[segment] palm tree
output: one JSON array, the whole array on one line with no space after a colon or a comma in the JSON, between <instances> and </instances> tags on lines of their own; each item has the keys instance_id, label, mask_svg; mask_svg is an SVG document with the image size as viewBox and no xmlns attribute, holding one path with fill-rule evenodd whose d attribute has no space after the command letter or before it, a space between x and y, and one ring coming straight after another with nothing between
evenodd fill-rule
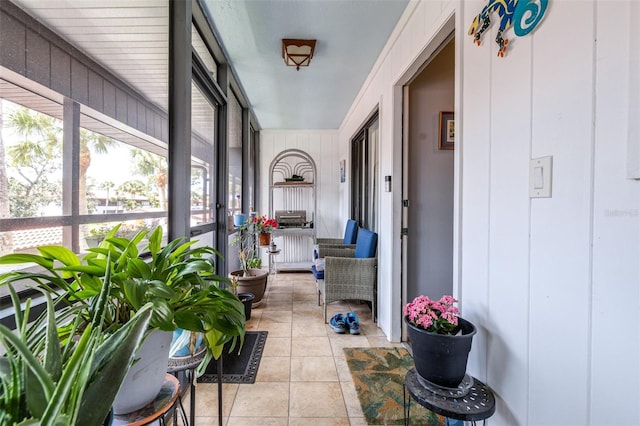
<instances>
[{"instance_id":1,"label":"palm tree","mask_svg":"<svg viewBox=\"0 0 640 426\"><path fill-rule=\"evenodd\" d=\"M41 205L46 203L57 197L60 188L53 187L47 178L60 167L62 126L58 120L50 116L23 107L13 112L9 117L10 126L23 138L22 142L11 147L8 152L11 158L11 165L14 166L21 179L11 181L22 186L19 190L21 202L13 204L20 204L21 216L33 215ZM79 182L79 214L88 214L87 171L91 164L93 151L99 154L105 154L116 142L109 137L84 129L80 129ZM0 174L1 185L7 185L6 166ZM7 190L6 197L0 187L0 194L3 204L7 204L5 200L11 200ZM42 194L36 192L41 190ZM17 210L14 215L18 214Z\"/></svg>"},{"instance_id":2,"label":"palm tree","mask_svg":"<svg viewBox=\"0 0 640 426\"><path fill-rule=\"evenodd\" d=\"M9 114L9 124L23 140L19 143L8 148L10 164L19 176L8 181L18 197L8 197L15 207L20 206L20 210L12 211L13 216L18 217L32 216L37 213L39 208L53 201L60 203L59 194L61 188L59 182L52 183L49 179L61 166L62 146L61 142L62 128L61 123L53 117L23 107Z\"/></svg>"},{"instance_id":3,"label":"palm tree","mask_svg":"<svg viewBox=\"0 0 640 426\"><path fill-rule=\"evenodd\" d=\"M115 187L115 183L112 181L105 181L100 184L100 188L106 191L105 211L108 206L109 206L110 190L111 189Z\"/></svg>"},{"instance_id":4,"label":"palm tree","mask_svg":"<svg viewBox=\"0 0 640 426\"><path fill-rule=\"evenodd\" d=\"M149 178L152 185L156 187L159 195L160 207L164 210L168 209L167 198L168 168L167 162L165 158L147 151L146 151L135 148L131 150L132 154L138 174Z\"/></svg>"},{"instance_id":5,"label":"palm tree","mask_svg":"<svg viewBox=\"0 0 640 426\"><path fill-rule=\"evenodd\" d=\"M91 154L92 150L99 154L106 154L109 148L113 147L117 142L108 137L85 129L80 129L80 149L79 172L79 210L80 214L88 214L87 197L87 171L91 164L92 159Z\"/></svg>"},{"instance_id":6,"label":"palm tree","mask_svg":"<svg viewBox=\"0 0 640 426\"><path fill-rule=\"evenodd\" d=\"M138 180L130 180L123 183L118 187L119 191L127 193L130 195L130 199L125 204L127 209L131 210L137 207L137 203L135 199L137 194L141 194L147 191L147 187L142 181Z\"/></svg>"}]
</instances>

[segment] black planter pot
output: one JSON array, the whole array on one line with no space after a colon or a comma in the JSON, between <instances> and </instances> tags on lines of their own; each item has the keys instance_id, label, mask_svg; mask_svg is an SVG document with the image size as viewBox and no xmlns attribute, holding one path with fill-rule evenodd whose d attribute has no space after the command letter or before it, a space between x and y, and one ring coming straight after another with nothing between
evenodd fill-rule
<instances>
[{"instance_id":1,"label":"black planter pot","mask_svg":"<svg viewBox=\"0 0 640 426\"><path fill-rule=\"evenodd\" d=\"M416 327L409 322L405 317L412 348L416 370L423 379L440 386L451 388L456 388L464 378L469 353L471 348L473 336L476 332L475 325L459 317L458 324L463 333L455 336L432 333Z\"/></svg>"},{"instance_id":2,"label":"black planter pot","mask_svg":"<svg viewBox=\"0 0 640 426\"><path fill-rule=\"evenodd\" d=\"M244 305L245 315L247 322L251 317L252 304L255 298L255 295L251 293L239 293L237 296Z\"/></svg>"}]
</instances>

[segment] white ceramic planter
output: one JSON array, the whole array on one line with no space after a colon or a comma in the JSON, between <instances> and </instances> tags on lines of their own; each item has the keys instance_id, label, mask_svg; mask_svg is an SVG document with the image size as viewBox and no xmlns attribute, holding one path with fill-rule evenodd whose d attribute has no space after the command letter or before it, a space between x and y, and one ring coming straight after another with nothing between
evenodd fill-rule
<instances>
[{"instance_id":1,"label":"white ceramic planter","mask_svg":"<svg viewBox=\"0 0 640 426\"><path fill-rule=\"evenodd\" d=\"M156 330L150 334L139 348L135 356L137 360L130 368L119 391L113 404L113 410L116 415L130 413L143 407L155 399L163 384L167 370L172 333L164 331Z\"/></svg>"}]
</instances>

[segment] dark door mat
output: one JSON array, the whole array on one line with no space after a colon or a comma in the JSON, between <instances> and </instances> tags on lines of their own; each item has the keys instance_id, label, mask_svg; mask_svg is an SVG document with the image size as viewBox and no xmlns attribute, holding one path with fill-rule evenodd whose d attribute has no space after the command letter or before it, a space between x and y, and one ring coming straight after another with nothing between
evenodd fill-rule
<instances>
[{"instance_id":1,"label":"dark door mat","mask_svg":"<svg viewBox=\"0 0 640 426\"><path fill-rule=\"evenodd\" d=\"M236 349L230 354L225 348L222 358L222 383L238 383L251 384L255 382L256 377L268 333L267 331L246 331L245 338L243 346L239 355ZM217 360L212 360L209 364L204 374L198 378L198 382L203 383L218 383Z\"/></svg>"}]
</instances>

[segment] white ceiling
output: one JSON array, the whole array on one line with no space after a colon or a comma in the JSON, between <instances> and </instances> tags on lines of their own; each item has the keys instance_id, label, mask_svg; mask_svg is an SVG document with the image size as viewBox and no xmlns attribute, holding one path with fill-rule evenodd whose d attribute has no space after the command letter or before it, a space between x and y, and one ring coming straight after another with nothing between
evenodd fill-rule
<instances>
[{"instance_id":1,"label":"white ceiling","mask_svg":"<svg viewBox=\"0 0 640 426\"><path fill-rule=\"evenodd\" d=\"M249 99L262 128L271 129L337 129L358 92L407 4L406 0L204 0L210 16ZM282 38L317 39L316 49L310 65L299 70L285 66L281 53Z\"/></svg>"},{"instance_id":2,"label":"white ceiling","mask_svg":"<svg viewBox=\"0 0 640 426\"><path fill-rule=\"evenodd\" d=\"M409 0L201 0L206 9L260 125L264 129L337 129L358 92L407 4ZM168 52L168 9L166 0L12 0L165 110L167 106ZM317 39L316 51L309 67L299 69L285 66L281 54L281 38L306 38Z\"/></svg>"}]
</instances>

